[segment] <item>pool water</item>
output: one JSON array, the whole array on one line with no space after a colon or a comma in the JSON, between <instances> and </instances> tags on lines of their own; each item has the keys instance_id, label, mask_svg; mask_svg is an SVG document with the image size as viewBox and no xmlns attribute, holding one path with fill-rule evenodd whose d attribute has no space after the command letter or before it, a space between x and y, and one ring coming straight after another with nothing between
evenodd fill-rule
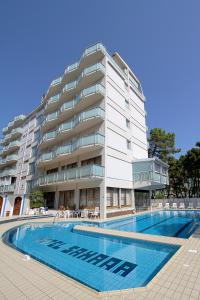
<instances>
[{"instance_id":1,"label":"pool water","mask_svg":"<svg viewBox=\"0 0 200 300\"><path fill-rule=\"evenodd\" d=\"M142 241L115 237L77 231L74 227L75 223L62 223L52 224L36 223L30 223L12 229L5 233L3 237L4 242L24 253L28 254L34 258L72 278L98 291L107 291L131 288L145 286L155 275L177 250L179 246Z\"/></svg>"},{"instance_id":2,"label":"pool water","mask_svg":"<svg viewBox=\"0 0 200 300\"><path fill-rule=\"evenodd\" d=\"M186 210L182 211L162 211L144 214L137 216L119 219L114 221L103 222L100 226L104 228L114 229L123 231L144 233L148 234L157 235L168 236L173 237L188 238L200 224L200 211L191 211Z\"/></svg>"}]
</instances>

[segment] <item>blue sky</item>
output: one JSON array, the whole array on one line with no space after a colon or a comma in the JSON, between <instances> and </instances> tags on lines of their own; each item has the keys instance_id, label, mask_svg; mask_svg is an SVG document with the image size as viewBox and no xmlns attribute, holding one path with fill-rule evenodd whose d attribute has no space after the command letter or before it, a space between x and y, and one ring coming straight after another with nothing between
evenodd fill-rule
<instances>
[{"instance_id":1,"label":"blue sky","mask_svg":"<svg viewBox=\"0 0 200 300\"><path fill-rule=\"evenodd\" d=\"M51 81L63 73L66 66L76 61L82 53L83 49L100 40L110 52L118 51L131 67L141 81L147 101L146 106L148 114L148 128L161 127L176 134L177 147L182 147L182 154L195 144L200 138L200 99L199 95L200 77L200 20L199 16L200 6L200 0L150 0L56 0L7 0L0 3L0 100L2 108L0 112L0 127L4 127L16 115L23 113L27 114L37 106L40 101L42 94L46 92Z\"/></svg>"}]
</instances>

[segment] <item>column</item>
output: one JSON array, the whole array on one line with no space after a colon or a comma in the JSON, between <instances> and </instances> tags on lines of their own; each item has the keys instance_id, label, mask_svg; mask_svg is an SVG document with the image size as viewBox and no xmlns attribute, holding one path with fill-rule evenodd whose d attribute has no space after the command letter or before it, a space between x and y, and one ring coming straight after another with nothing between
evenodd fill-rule
<instances>
[{"instance_id":1,"label":"column","mask_svg":"<svg viewBox=\"0 0 200 300\"><path fill-rule=\"evenodd\" d=\"M104 179L100 185L100 218L102 219L106 219L106 205L107 199L106 195L107 196L105 184Z\"/></svg>"},{"instance_id":2,"label":"column","mask_svg":"<svg viewBox=\"0 0 200 300\"><path fill-rule=\"evenodd\" d=\"M121 210L121 188L119 188L119 195L118 193L119 197L119 207Z\"/></svg>"},{"instance_id":3,"label":"column","mask_svg":"<svg viewBox=\"0 0 200 300\"><path fill-rule=\"evenodd\" d=\"M59 204L59 191L56 190L55 193L54 208L54 209L58 209L59 207L58 208Z\"/></svg>"},{"instance_id":4,"label":"column","mask_svg":"<svg viewBox=\"0 0 200 300\"><path fill-rule=\"evenodd\" d=\"M79 209L79 205L80 191L77 187L77 185L74 191L74 202L76 206L76 209Z\"/></svg>"},{"instance_id":5,"label":"column","mask_svg":"<svg viewBox=\"0 0 200 300\"><path fill-rule=\"evenodd\" d=\"M7 195L3 197L3 201L1 213L1 217L4 217L6 212L7 199Z\"/></svg>"},{"instance_id":6,"label":"column","mask_svg":"<svg viewBox=\"0 0 200 300\"><path fill-rule=\"evenodd\" d=\"M20 216L23 215L24 211L25 204L26 198L26 194L24 193L22 198L20 212Z\"/></svg>"},{"instance_id":7,"label":"column","mask_svg":"<svg viewBox=\"0 0 200 300\"><path fill-rule=\"evenodd\" d=\"M133 188L131 191L131 195L132 207L134 211L135 209L135 196Z\"/></svg>"}]
</instances>

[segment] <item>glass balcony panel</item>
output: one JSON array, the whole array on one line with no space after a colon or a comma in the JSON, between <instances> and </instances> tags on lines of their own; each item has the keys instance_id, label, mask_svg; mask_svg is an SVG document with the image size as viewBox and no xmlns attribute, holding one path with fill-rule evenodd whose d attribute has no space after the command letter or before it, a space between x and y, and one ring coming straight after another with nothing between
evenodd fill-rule
<instances>
[{"instance_id":1,"label":"glass balcony panel","mask_svg":"<svg viewBox=\"0 0 200 300\"><path fill-rule=\"evenodd\" d=\"M77 81L72 81L74 82L71 82L65 85L64 89L63 90L63 91L67 91L76 87L77 85Z\"/></svg>"},{"instance_id":2,"label":"glass balcony panel","mask_svg":"<svg viewBox=\"0 0 200 300\"><path fill-rule=\"evenodd\" d=\"M79 63L77 62L67 67L66 72L68 73L75 70L79 67Z\"/></svg>"},{"instance_id":3,"label":"glass balcony panel","mask_svg":"<svg viewBox=\"0 0 200 300\"><path fill-rule=\"evenodd\" d=\"M50 114L47 115L46 120L46 121L50 121L58 118L59 114L59 112L57 111L55 112L54 112Z\"/></svg>"},{"instance_id":4,"label":"glass balcony panel","mask_svg":"<svg viewBox=\"0 0 200 300\"><path fill-rule=\"evenodd\" d=\"M57 131L52 131L47 133L43 136L43 140L48 140L56 137L57 133Z\"/></svg>"},{"instance_id":5,"label":"glass balcony panel","mask_svg":"<svg viewBox=\"0 0 200 300\"><path fill-rule=\"evenodd\" d=\"M60 84L62 80L62 77L60 77L52 81L52 84L51 82L50 86L54 86Z\"/></svg>"},{"instance_id":6,"label":"glass balcony panel","mask_svg":"<svg viewBox=\"0 0 200 300\"><path fill-rule=\"evenodd\" d=\"M47 104L53 103L59 101L60 97L60 94L56 94L58 95L53 96L48 99Z\"/></svg>"},{"instance_id":7,"label":"glass balcony panel","mask_svg":"<svg viewBox=\"0 0 200 300\"><path fill-rule=\"evenodd\" d=\"M41 160L43 161L47 160L51 160L53 157L53 152L47 152L49 153L45 153L41 155Z\"/></svg>"},{"instance_id":8,"label":"glass balcony panel","mask_svg":"<svg viewBox=\"0 0 200 300\"><path fill-rule=\"evenodd\" d=\"M61 106L61 111L63 111L71 109L75 106L75 100L70 101L66 102Z\"/></svg>"},{"instance_id":9,"label":"glass balcony panel","mask_svg":"<svg viewBox=\"0 0 200 300\"><path fill-rule=\"evenodd\" d=\"M65 154L71 153L71 144L67 145L65 145L61 146L56 149L56 156L60 155Z\"/></svg>"},{"instance_id":10,"label":"glass balcony panel","mask_svg":"<svg viewBox=\"0 0 200 300\"><path fill-rule=\"evenodd\" d=\"M59 126L59 130L60 132L72 129L73 127L73 121L69 121L69 122L64 123Z\"/></svg>"}]
</instances>

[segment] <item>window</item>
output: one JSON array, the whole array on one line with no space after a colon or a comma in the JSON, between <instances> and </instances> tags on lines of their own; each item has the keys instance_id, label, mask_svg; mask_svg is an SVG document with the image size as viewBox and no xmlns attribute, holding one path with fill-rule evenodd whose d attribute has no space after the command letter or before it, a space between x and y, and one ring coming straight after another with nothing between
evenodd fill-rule
<instances>
[{"instance_id":1,"label":"window","mask_svg":"<svg viewBox=\"0 0 200 300\"><path fill-rule=\"evenodd\" d=\"M126 127L129 128L130 128L130 120L126 119Z\"/></svg>"},{"instance_id":2,"label":"window","mask_svg":"<svg viewBox=\"0 0 200 300\"><path fill-rule=\"evenodd\" d=\"M92 208L99 207L100 203L100 189L98 188L88 188L86 189L81 189L80 192L80 199L79 206L81 209L88 208L88 209Z\"/></svg>"},{"instance_id":3,"label":"window","mask_svg":"<svg viewBox=\"0 0 200 300\"><path fill-rule=\"evenodd\" d=\"M58 172L58 168L54 168L54 169L47 170L47 175L50 174Z\"/></svg>"},{"instance_id":4,"label":"window","mask_svg":"<svg viewBox=\"0 0 200 300\"><path fill-rule=\"evenodd\" d=\"M101 165L101 156L97 156L99 157L96 157L89 159L81 161L81 165L83 166L86 165L90 165L94 164L97 165Z\"/></svg>"},{"instance_id":5,"label":"window","mask_svg":"<svg viewBox=\"0 0 200 300\"><path fill-rule=\"evenodd\" d=\"M129 140L127 140L127 149L130 150L131 150L131 141Z\"/></svg>"},{"instance_id":6,"label":"window","mask_svg":"<svg viewBox=\"0 0 200 300\"><path fill-rule=\"evenodd\" d=\"M119 189L117 188L107 187L107 207L119 207Z\"/></svg>"},{"instance_id":7,"label":"window","mask_svg":"<svg viewBox=\"0 0 200 300\"><path fill-rule=\"evenodd\" d=\"M26 176L22 176L21 179L21 180L25 180L26 178Z\"/></svg>"},{"instance_id":8,"label":"window","mask_svg":"<svg viewBox=\"0 0 200 300\"><path fill-rule=\"evenodd\" d=\"M30 160L25 160L24 163L28 163L29 161Z\"/></svg>"}]
</instances>

